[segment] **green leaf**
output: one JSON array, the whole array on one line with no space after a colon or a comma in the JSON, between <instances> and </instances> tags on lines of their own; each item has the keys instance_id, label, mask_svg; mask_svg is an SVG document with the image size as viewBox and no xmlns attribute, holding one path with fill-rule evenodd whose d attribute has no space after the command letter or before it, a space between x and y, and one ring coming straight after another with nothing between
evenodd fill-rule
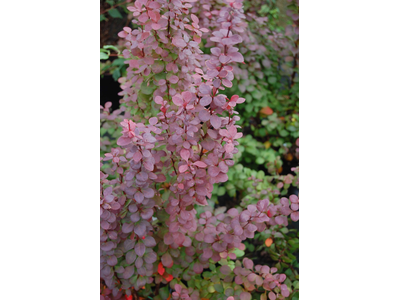
<instances>
[{"instance_id":1,"label":"green leaf","mask_svg":"<svg viewBox=\"0 0 400 300\"><path fill-rule=\"evenodd\" d=\"M283 129L284 130L280 130L279 133L282 137L285 137L289 135L289 132L287 130Z\"/></svg>"},{"instance_id":2,"label":"green leaf","mask_svg":"<svg viewBox=\"0 0 400 300\"><path fill-rule=\"evenodd\" d=\"M108 54L104 52L100 52L100 60L106 60L110 57L109 56Z\"/></svg>"},{"instance_id":3,"label":"green leaf","mask_svg":"<svg viewBox=\"0 0 400 300\"><path fill-rule=\"evenodd\" d=\"M261 157L257 157L255 162L258 164L262 164L266 161Z\"/></svg>"},{"instance_id":4,"label":"green leaf","mask_svg":"<svg viewBox=\"0 0 400 300\"><path fill-rule=\"evenodd\" d=\"M284 256L280 258L285 262L290 263L293 262L291 261L293 260L288 257Z\"/></svg>"},{"instance_id":5,"label":"green leaf","mask_svg":"<svg viewBox=\"0 0 400 300\"><path fill-rule=\"evenodd\" d=\"M217 292L222 293L224 292L224 289L222 285L220 284L215 284L214 287Z\"/></svg>"},{"instance_id":6,"label":"green leaf","mask_svg":"<svg viewBox=\"0 0 400 300\"><path fill-rule=\"evenodd\" d=\"M257 89L253 91L252 94L252 95L255 99L260 100L262 98L263 94Z\"/></svg>"},{"instance_id":7,"label":"green leaf","mask_svg":"<svg viewBox=\"0 0 400 300\"><path fill-rule=\"evenodd\" d=\"M119 11L115 8L108 11L108 12L111 17L116 18L123 18L123 17Z\"/></svg>"},{"instance_id":8,"label":"green leaf","mask_svg":"<svg viewBox=\"0 0 400 300\"><path fill-rule=\"evenodd\" d=\"M113 50L117 52L119 55L120 52L118 48L112 45L105 45L103 48L108 50L109 49Z\"/></svg>"},{"instance_id":9,"label":"green leaf","mask_svg":"<svg viewBox=\"0 0 400 300\"><path fill-rule=\"evenodd\" d=\"M218 186L217 195L219 196L223 196L225 193L226 192L225 187L221 186L219 188Z\"/></svg>"},{"instance_id":10,"label":"green leaf","mask_svg":"<svg viewBox=\"0 0 400 300\"><path fill-rule=\"evenodd\" d=\"M149 95L153 93L153 89L151 85L147 86L147 84L148 83L144 82L141 84L140 91L145 95Z\"/></svg>"},{"instance_id":11,"label":"green leaf","mask_svg":"<svg viewBox=\"0 0 400 300\"><path fill-rule=\"evenodd\" d=\"M285 227L284 227L280 229L281 232L285 234L289 232L289 230Z\"/></svg>"},{"instance_id":12,"label":"green leaf","mask_svg":"<svg viewBox=\"0 0 400 300\"><path fill-rule=\"evenodd\" d=\"M159 293L162 299L165 300L169 297L169 290L168 286L166 286L164 287L159 289Z\"/></svg>"},{"instance_id":13,"label":"green leaf","mask_svg":"<svg viewBox=\"0 0 400 300\"><path fill-rule=\"evenodd\" d=\"M121 74L119 69L117 69L119 68L115 69L112 75L113 78L116 82L121 76Z\"/></svg>"},{"instance_id":14,"label":"green leaf","mask_svg":"<svg viewBox=\"0 0 400 300\"><path fill-rule=\"evenodd\" d=\"M293 287L294 289L298 289L299 287L299 281L294 281L293 283Z\"/></svg>"},{"instance_id":15,"label":"green leaf","mask_svg":"<svg viewBox=\"0 0 400 300\"><path fill-rule=\"evenodd\" d=\"M265 175L264 171L260 170L257 172L257 179L264 179Z\"/></svg>"},{"instance_id":16,"label":"green leaf","mask_svg":"<svg viewBox=\"0 0 400 300\"><path fill-rule=\"evenodd\" d=\"M236 256L237 258L242 257L245 253L244 251L237 248L236 247L233 251L233 252Z\"/></svg>"},{"instance_id":17,"label":"green leaf","mask_svg":"<svg viewBox=\"0 0 400 300\"><path fill-rule=\"evenodd\" d=\"M226 189L229 190L235 189L235 187L232 183L228 183L227 185L226 183Z\"/></svg>"},{"instance_id":18,"label":"green leaf","mask_svg":"<svg viewBox=\"0 0 400 300\"><path fill-rule=\"evenodd\" d=\"M255 246L254 245L249 243L250 244L245 243L247 244L247 249L251 252L253 252L255 250Z\"/></svg>"},{"instance_id":19,"label":"green leaf","mask_svg":"<svg viewBox=\"0 0 400 300\"><path fill-rule=\"evenodd\" d=\"M102 21L106 21L107 19L104 14L101 14L100 17L100 23Z\"/></svg>"},{"instance_id":20,"label":"green leaf","mask_svg":"<svg viewBox=\"0 0 400 300\"><path fill-rule=\"evenodd\" d=\"M231 197L235 197L236 195L236 190L235 189L232 189L228 190L228 195Z\"/></svg>"},{"instance_id":21,"label":"green leaf","mask_svg":"<svg viewBox=\"0 0 400 300\"><path fill-rule=\"evenodd\" d=\"M214 293L215 291L215 289L213 285L211 284L210 284L207 289L209 293Z\"/></svg>"},{"instance_id":22,"label":"green leaf","mask_svg":"<svg viewBox=\"0 0 400 300\"><path fill-rule=\"evenodd\" d=\"M154 75L154 78L158 81L162 79L166 79L166 73L164 72L160 72L162 73L158 73Z\"/></svg>"},{"instance_id":23,"label":"green leaf","mask_svg":"<svg viewBox=\"0 0 400 300\"><path fill-rule=\"evenodd\" d=\"M112 62L113 67L114 66L120 66L124 65L124 63L125 59L123 58L118 58L116 59Z\"/></svg>"}]
</instances>

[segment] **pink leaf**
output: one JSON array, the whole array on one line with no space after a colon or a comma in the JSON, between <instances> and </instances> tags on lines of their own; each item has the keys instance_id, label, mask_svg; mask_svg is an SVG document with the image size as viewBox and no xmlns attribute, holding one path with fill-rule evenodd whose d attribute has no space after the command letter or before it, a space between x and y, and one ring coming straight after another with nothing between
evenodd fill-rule
<instances>
[{"instance_id":1,"label":"pink leaf","mask_svg":"<svg viewBox=\"0 0 400 300\"><path fill-rule=\"evenodd\" d=\"M186 149L183 148L180 152L180 156L186 161L188 161L188 159L190 156L190 151Z\"/></svg>"},{"instance_id":2,"label":"pink leaf","mask_svg":"<svg viewBox=\"0 0 400 300\"><path fill-rule=\"evenodd\" d=\"M158 22L158 21L160 18L160 14L156 11L148 10L148 13L150 17L154 22Z\"/></svg>"},{"instance_id":3,"label":"pink leaf","mask_svg":"<svg viewBox=\"0 0 400 300\"><path fill-rule=\"evenodd\" d=\"M275 300L276 298L276 297L275 293L271 291L271 292L268 293L268 296L270 300Z\"/></svg>"},{"instance_id":4,"label":"pink leaf","mask_svg":"<svg viewBox=\"0 0 400 300\"><path fill-rule=\"evenodd\" d=\"M216 129L220 128L221 124L221 120L220 117L219 117L216 115L212 115L210 119L211 125Z\"/></svg>"},{"instance_id":5,"label":"pink leaf","mask_svg":"<svg viewBox=\"0 0 400 300\"><path fill-rule=\"evenodd\" d=\"M295 195L291 195L289 198L289 200L293 203L298 203L299 202L299 198Z\"/></svg>"},{"instance_id":6,"label":"pink leaf","mask_svg":"<svg viewBox=\"0 0 400 300\"><path fill-rule=\"evenodd\" d=\"M224 148L227 153L231 153L234 149L234 144L233 146L232 141L231 143L230 141L226 143L224 147Z\"/></svg>"},{"instance_id":7,"label":"pink leaf","mask_svg":"<svg viewBox=\"0 0 400 300\"><path fill-rule=\"evenodd\" d=\"M149 121L150 125L154 125L157 124L158 120L157 117L153 117L149 119Z\"/></svg>"},{"instance_id":8,"label":"pink leaf","mask_svg":"<svg viewBox=\"0 0 400 300\"><path fill-rule=\"evenodd\" d=\"M297 221L299 220L299 212L294 212L292 213L291 214L291 219L296 222Z\"/></svg>"},{"instance_id":9,"label":"pink leaf","mask_svg":"<svg viewBox=\"0 0 400 300\"><path fill-rule=\"evenodd\" d=\"M218 167L214 166L210 166L208 169L208 173L211 177L215 177L219 174L220 170Z\"/></svg>"},{"instance_id":10,"label":"pink leaf","mask_svg":"<svg viewBox=\"0 0 400 300\"><path fill-rule=\"evenodd\" d=\"M201 168L203 168L207 167L207 164L201 161L197 161L193 164Z\"/></svg>"},{"instance_id":11,"label":"pink leaf","mask_svg":"<svg viewBox=\"0 0 400 300\"><path fill-rule=\"evenodd\" d=\"M179 171L180 173L184 173L188 168L188 165L186 164L179 166Z\"/></svg>"},{"instance_id":12,"label":"pink leaf","mask_svg":"<svg viewBox=\"0 0 400 300\"><path fill-rule=\"evenodd\" d=\"M243 266L248 269L252 269L254 265L253 261L247 258L244 258L243 261Z\"/></svg>"},{"instance_id":13,"label":"pink leaf","mask_svg":"<svg viewBox=\"0 0 400 300\"><path fill-rule=\"evenodd\" d=\"M210 118L210 114L208 110L204 110L200 111L198 116L200 120L200 121L205 122L209 120ZM211 100L211 97L210 98Z\"/></svg>"},{"instance_id":14,"label":"pink leaf","mask_svg":"<svg viewBox=\"0 0 400 300\"><path fill-rule=\"evenodd\" d=\"M228 62L229 60L230 62L230 57L223 55L222 54L219 58L219 61L224 64Z\"/></svg>"},{"instance_id":15,"label":"pink leaf","mask_svg":"<svg viewBox=\"0 0 400 300\"><path fill-rule=\"evenodd\" d=\"M172 40L172 44L180 48L182 48L186 47L186 42L184 40L180 38L175 38L175 36Z\"/></svg>"},{"instance_id":16,"label":"pink leaf","mask_svg":"<svg viewBox=\"0 0 400 300\"><path fill-rule=\"evenodd\" d=\"M249 292L243 291L242 293L241 291L240 298L242 300L251 300L251 294Z\"/></svg>"},{"instance_id":17,"label":"pink leaf","mask_svg":"<svg viewBox=\"0 0 400 300\"><path fill-rule=\"evenodd\" d=\"M197 16L193 14L191 14L191 19L192 19L194 23L198 24L199 22L199 20Z\"/></svg>"},{"instance_id":18,"label":"pink leaf","mask_svg":"<svg viewBox=\"0 0 400 300\"><path fill-rule=\"evenodd\" d=\"M229 88L233 86L232 82L229 80L225 78L222 80L222 82L226 87L230 87Z\"/></svg>"},{"instance_id":19,"label":"pink leaf","mask_svg":"<svg viewBox=\"0 0 400 300\"><path fill-rule=\"evenodd\" d=\"M157 30L158 30L163 27L159 24L157 23L152 23L152 29Z\"/></svg>"},{"instance_id":20,"label":"pink leaf","mask_svg":"<svg viewBox=\"0 0 400 300\"><path fill-rule=\"evenodd\" d=\"M171 75L173 76L170 76L168 80L172 83L175 84L179 81L179 77L175 75Z\"/></svg>"},{"instance_id":21,"label":"pink leaf","mask_svg":"<svg viewBox=\"0 0 400 300\"><path fill-rule=\"evenodd\" d=\"M177 105L177 106L181 106L183 105L183 101L181 97L176 95L172 97L173 103Z\"/></svg>"},{"instance_id":22,"label":"pink leaf","mask_svg":"<svg viewBox=\"0 0 400 300\"><path fill-rule=\"evenodd\" d=\"M211 92L211 88L210 86L205 84L201 84L199 87L199 89L200 93L205 94L210 94Z\"/></svg>"},{"instance_id":23,"label":"pink leaf","mask_svg":"<svg viewBox=\"0 0 400 300\"><path fill-rule=\"evenodd\" d=\"M122 147L123 146L129 145L132 141L131 139L127 137L122 136L118 139L117 144Z\"/></svg>"},{"instance_id":24,"label":"pink leaf","mask_svg":"<svg viewBox=\"0 0 400 300\"><path fill-rule=\"evenodd\" d=\"M201 98L199 103L203 106L206 106L210 104L212 100L212 98L208 95L205 96Z\"/></svg>"}]
</instances>

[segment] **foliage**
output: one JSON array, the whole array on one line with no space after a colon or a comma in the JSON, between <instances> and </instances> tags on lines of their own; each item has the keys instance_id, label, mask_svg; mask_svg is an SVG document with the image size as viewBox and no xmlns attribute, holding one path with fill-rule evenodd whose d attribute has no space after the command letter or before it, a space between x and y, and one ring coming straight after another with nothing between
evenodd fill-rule
<instances>
[{"instance_id":1,"label":"foliage","mask_svg":"<svg viewBox=\"0 0 400 300\"><path fill-rule=\"evenodd\" d=\"M136 0L125 8L134 14L132 24L119 33L120 43L101 48L101 73L110 72L121 85L121 106L112 112L110 102L101 107L101 172L100 201L101 233L101 299L273 299L298 299L298 228L293 224L299 220L298 167L294 166L298 160L298 33L292 23L292 31L282 28L289 18L282 18L276 1L254 1L253 6L239 0L156 0ZM294 21L298 12L298 4L291 2L288 16ZM124 7L127 3L111 1L110 6ZM268 266L255 253L268 257ZM242 138L241 125L247 133ZM283 167L291 170L282 175ZM111 55L118 57L110 62Z\"/></svg>"}]
</instances>

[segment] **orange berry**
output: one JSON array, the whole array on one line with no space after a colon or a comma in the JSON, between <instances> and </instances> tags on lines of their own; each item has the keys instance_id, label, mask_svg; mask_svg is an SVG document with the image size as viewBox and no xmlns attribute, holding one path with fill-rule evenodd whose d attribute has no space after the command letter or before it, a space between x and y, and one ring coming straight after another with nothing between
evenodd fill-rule
<instances>
[{"instance_id":1,"label":"orange berry","mask_svg":"<svg viewBox=\"0 0 400 300\"><path fill-rule=\"evenodd\" d=\"M260 110L260 113L268 116L269 115L273 114L273 110L269 107L268 106L263 108Z\"/></svg>"},{"instance_id":2,"label":"orange berry","mask_svg":"<svg viewBox=\"0 0 400 300\"><path fill-rule=\"evenodd\" d=\"M267 238L265 241L265 245L268 247L270 247L272 245L273 241L273 239L271 238Z\"/></svg>"}]
</instances>

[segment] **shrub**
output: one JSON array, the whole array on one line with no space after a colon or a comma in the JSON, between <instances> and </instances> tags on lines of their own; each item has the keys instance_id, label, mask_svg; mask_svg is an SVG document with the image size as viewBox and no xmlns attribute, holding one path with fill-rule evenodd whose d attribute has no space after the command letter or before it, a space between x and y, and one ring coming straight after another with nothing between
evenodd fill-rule
<instances>
[{"instance_id":1,"label":"shrub","mask_svg":"<svg viewBox=\"0 0 400 300\"><path fill-rule=\"evenodd\" d=\"M136 299L140 297L156 299L250 299L257 294L262 299L282 299L293 296L296 287L285 273L279 273L278 268L260 264L255 265L251 259L244 257L245 241L260 236L277 256L280 263L289 263L298 244L288 239L296 238L287 227L290 221L298 221L298 196L282 197L297 178L293 176L289 179L285 177L267 178L260 173L247 175L246 190L235 207L216 207L212 194L215 186L227 182L234 163L234 155L239 153L238 146L242 133L238 132L240 119L236 110L245 100L241 93L228 95L228 89L233 87L234 78L245 59L239 49L249 31L241 0L214 1L178 0L137 0L127 9L133 13L133 28L125 26L118 36L125 40L126 49L122 51L127 67L125 76L118 79L121 85L121 108L111 111L109 102L101 110L101 170L100 174L101 260L101 299Z\"/></svg>"}]
</instances>

